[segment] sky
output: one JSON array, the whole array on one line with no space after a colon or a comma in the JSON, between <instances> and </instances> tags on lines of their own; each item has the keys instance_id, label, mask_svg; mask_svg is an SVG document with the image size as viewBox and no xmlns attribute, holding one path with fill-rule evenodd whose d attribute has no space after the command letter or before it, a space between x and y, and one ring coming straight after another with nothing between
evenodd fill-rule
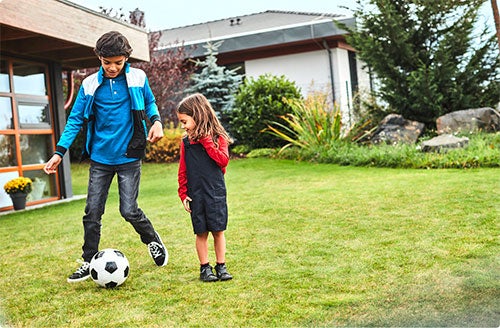
<instances>
[{"instance_id":1,"label":"sky","mask_svg":"<svg viewBox=\"0 0 500 328\"><path fill-rule=\"evenodd\" d=\"M352 12L344 8L340 8L340 6L355 8L355 0L194 0L182 1L160 0L70 0L70 1L82 6L98 11L100 6L117 11L122 8L121 12L128 16L130 12L137 8L145 12L145 16L146 28L151 31L166 29L201 23L216 20L262 12L268 10L298 11L305 12L339 14L352 16Z\"/></svg>"},{"instance_id":2,"label":"sky","mask_svg":"<svg viewBox=\"0 0 500 328\"><path fill-rule=\"evenodd\" d=\"M127 19L130 12L137 8L145 12L146 30L154 31L201 23L262 12L268 10L297 11L303 12L337 14L351 16L356 7L356 0L193 0L183 1L161 0L72 0L69 1L99 12L99 6L125 14ZM490 25L491 32L495 31L490 1L486 1L480 13L482 23Z\"/></svg>"}]
</instances>

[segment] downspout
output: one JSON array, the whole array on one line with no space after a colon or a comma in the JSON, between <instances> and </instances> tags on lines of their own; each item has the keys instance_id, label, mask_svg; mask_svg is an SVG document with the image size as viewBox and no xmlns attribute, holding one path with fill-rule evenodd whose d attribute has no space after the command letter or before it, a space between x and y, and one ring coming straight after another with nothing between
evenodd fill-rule
<instances>
[{"instance_id":1,"label":"downspout","mask_svg":"<svg viewBox=\"0 0 500 328\"><path fill-rule=\"evenodd\" d=\"M73 71L68 71L70 70L66 71L67 80L68 90L67 94L67 98L64 104L64 110L67 111L70 107L72 103L74 94L74 80Z\"/></svg>"},{"instance_id":2,"label":"downspout","mask_svg":"<svg viewBox=\"0 0 500 328\"><path fill-rule=\"evenodd\" d=\"M328 54L329 64L330 75L330 79L332 95L332 100L334 105L335 105L336 99L335 95L334 80L333 74L334 74L332 58L331 50L328 45L325 39L323 39L323 45Z\"/></svg>"}]
</instances>

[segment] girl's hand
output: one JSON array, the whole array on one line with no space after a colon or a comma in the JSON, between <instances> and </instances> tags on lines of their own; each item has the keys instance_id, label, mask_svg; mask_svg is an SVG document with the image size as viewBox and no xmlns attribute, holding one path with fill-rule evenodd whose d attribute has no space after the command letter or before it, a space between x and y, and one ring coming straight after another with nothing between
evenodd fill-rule
<instances>
[{"instance_id":1,"label":"girl's hand","mask_svg":"<svg viewBox=\"0 0 500 328\"><path fill-rule=\"evenodd\" d=\"M183 200L183 205L186 211L190 213L191 213L190 204L190 203L192 200L189 196L187 197Z\"/></svg>"}]
</instances>

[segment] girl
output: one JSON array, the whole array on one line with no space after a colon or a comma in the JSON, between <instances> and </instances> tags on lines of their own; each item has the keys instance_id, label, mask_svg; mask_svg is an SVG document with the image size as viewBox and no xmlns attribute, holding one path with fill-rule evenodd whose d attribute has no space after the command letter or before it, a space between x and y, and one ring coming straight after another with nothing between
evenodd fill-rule
<instances>
[{"instance_id":1,"label":"girl","mask_svg":"<svg viewBox=\"0 0 500 328\"><path fill-rule=\"evenodd\" d=\"M182 127L186 133L180 144L180 157L178 175L179 188L178 193L186 211L190 213L194 232L196 236L196 249L200 264L200 280L206 282L231 280L232 276L228 273L225 262L226 243L224 233L226 229L228 219L224 176L229 160L228 144L232 142L230 138L216 116L215 112L206 97L198 93L182 99L177 108L177 115ZM208 261L208 237L210 231L214 239L214 244L216 259L215 276Z\"/></svg>"}]
</instances>

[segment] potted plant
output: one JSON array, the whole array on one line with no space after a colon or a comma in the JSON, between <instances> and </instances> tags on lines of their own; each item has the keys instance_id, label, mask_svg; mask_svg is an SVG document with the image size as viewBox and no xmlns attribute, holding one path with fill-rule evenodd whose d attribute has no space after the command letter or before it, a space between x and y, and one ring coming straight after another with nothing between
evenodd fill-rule
<instances>
[{"instance_id":1,"label":"potted plant","mask_svg":"<svg viewBox=\"0 0 500 328\"><path fill-rule=\"evenodd\" d=\"M26 198L28 194L32 191L33 184L31 179L26 177L18 177L9 181L4 185L4 189L6 193L10 195L15 210L25 209L26 204Z\"/></svg>"}]
</instances>

